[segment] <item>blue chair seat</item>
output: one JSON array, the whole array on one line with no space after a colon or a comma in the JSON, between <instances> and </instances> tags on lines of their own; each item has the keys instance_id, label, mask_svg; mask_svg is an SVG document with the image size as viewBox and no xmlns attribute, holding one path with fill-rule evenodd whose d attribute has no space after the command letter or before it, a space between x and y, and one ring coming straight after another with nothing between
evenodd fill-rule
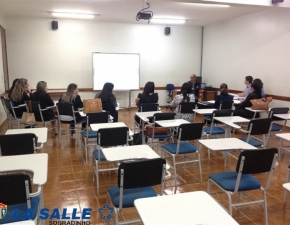
<instances>
[{"instance_id":1,"label":"blue chair seat","mask_svg":"<svg viewBox=\"0 0 290 225\"><path fill-rule=\"evenodd\" d=\"M98 159L98 151L100 150L94 150L93 153L94 157L96 160L105 161L106 159L102 151L100 153L100 159Z\"/></svg>"},{"instance_id":2,"label":"blue chair seat","mask_svg":"<svg viewBox=\"0 0 290 225\"><path fill-rule=\"evenodd\" d=\"M271 131L280 131L281 130L280 127L274 124L273 124L271 128Z\"/></svg>"},{"instance_id":3,"label":"blue chair seat","mask_svg":"<svg viewBox=\"0 0 290 225\"><path fill-rule=\"evenodd\" d=\"M197 150L195 146L187 142L182 142L180 143L179 154L184 154L189 153L196 152L196 149ZM177 143L167 143L169 144L165 144L161 147L163 148L170 152L172 154L176 154L177 147Z\"/></svg>"},{"instance_id":4,"label":"blue chair seat","mask_svg":"<svg viewBox=\"0 0 290 225\"><path fill-rule=\"evenodd\" d=\"M216 135L219 134L224 134L225 132L225 130L223 128L219 127L213 127L212 130L211 134L210 131L211 127L205 127L204 130L205 133L208 134Z\"/></svg>"},{"instance_id":5,"label":"blue chair seat","mask_svg":"<svg viewBox=\"0 0 290 225\"><path fill-rule=\"evenodd\" d=\"M248 143L253 146L256 147L262 146L263 145L259 142L250 138ZM238 138L241 140L245 142L247 142L247 138L246 137L244 138Z\"/></svg>"},{"instance_id":6,"label":"blue chair seat","mask_svg":"<svg viewBox=\"0 0 290 225\"><path fill-rule=\"evenodd\" d=\"M8 207L7 214L0 220L0 224L5 224L20 221L22 221L21 217L23 216L27 209L27 203L21 203L23 204L8 205ZM33 197L29 200L31 200L31 207L32 213L31 218L34 219L36 218L38 212L39 198L40 197ZM18 220L13 218L13 213L15 209L18 209L18 214L20 218Z\"/></svg>"},{"instance_id":7,"label":"blue chair seat","mask_svg":"<svg viewBox=\"0 0 290 225\"><path fill-rule=\"evenodd\" d=\"M126 208L127 207L133 207L134 205L134 201L137 199L151 197L156 197L157 195L153 187L151 186L149 187L140 188L124 189L123 192L123 203L122 207ZM113 204L115 207L119 207L119 196L120 196L119 192L120 190L118 186L113 186L108 189L109 194Z\"/></svg>"},{"instance_id":8,"label":"blue chair seat","mask_svg":"<svg viewBox=\"0 0 290 225\"><path fill-rule=\"evenodd\" d=\"M212 174L208 177L211 179L224 189L228 191L234 191L237 178L237 173L234 171L230 171L232 172L224 172ZM241 177L240 185L239 186L238 191L244 191L256 189L260 188L261 186L260 182L250 174L243 174Z\"/></svg>"},{"instance_id":9,"label":"blue chair seat","mask_svg":"<svg viewBox=\"0 0 290 225\"><path fill-rule=\"evenodd\" d=\"M97 133L98 132L94 131L89 130L87 135L87 131L86 130L82 130L84 131L81 131L81 135L85 138L97 138Z\"/></svg>"},{"instance_id":10,"label":"blue chair seat","mask_svg":"<svg viewBox=\"0 0 290 225\"><path fill-rule=\"evenodd\" d=\"M204 120L212 121L210 120L212 120L212 116L206 115L204 116Z\"/></svg>"}]
</instances>

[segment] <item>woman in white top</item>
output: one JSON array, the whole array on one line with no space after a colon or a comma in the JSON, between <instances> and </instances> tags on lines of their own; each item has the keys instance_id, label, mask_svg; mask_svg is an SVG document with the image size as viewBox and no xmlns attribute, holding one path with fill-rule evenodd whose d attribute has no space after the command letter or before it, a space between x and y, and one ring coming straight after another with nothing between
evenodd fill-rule
<instances>
[{"instance_id":1,"label":"woman in white top","mask_svg":"<svg viewBox=\"0 0 290 225\"><path fill-rule=\"evenodd\" d=\"M178 119L184 119L190 122L194 121L193 120L193 113L178 113L178 107L181 102L195 102L195 97L193 93L192 94L191 85L188 83L184 83L182 86L181 90L181 94L175 96L175 97L171 103L170 104L171 107L176 107L175 111L177 120Z\"/></svg>"}]
</instances>

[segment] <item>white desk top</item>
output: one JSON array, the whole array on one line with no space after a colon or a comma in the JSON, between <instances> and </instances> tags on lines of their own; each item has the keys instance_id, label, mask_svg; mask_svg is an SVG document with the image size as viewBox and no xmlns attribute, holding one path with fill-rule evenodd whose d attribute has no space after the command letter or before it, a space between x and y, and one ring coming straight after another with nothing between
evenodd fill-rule
<instances>
[{"instance_id":1,"label":"white desk top","mask_svg":"<svg viewBox=\"0 0 290 225\"><path fill-rule=\"evenodd\" d=\"M286 113L288 114L274 114L273 116L286 120L290 120L290 113Z\"/></svg>"},{"instance_id":2,"label":"white desk top","mask_svg":"<svg viewBox=\"0 0 290 225\"><path fill-rule=\"evenodd\" d=\"M198 114L205 115L214 113L212 112L218 109L213 108L210 108L208 109L193 109L194 112Z\"/></svg>"},{"instance_id":3,"label":"white desk top","mask_svg":"<svg viewBox=\"0 0 290 225\"><path fill-rule=\"evenodd\" d=\"M234 123L243 123L248 122L251 120L238 116L229 116L227 117L214 117L214 119L225 124L234 128L240 129L242 127Z\"/></svg>"},{"instance_id":4,"label":"white desk top","mask_svg":"<svg viewBox=\"0 0 290 225\"><path fill-rule=\"evenodd\" d=\"M120 161L130 159L146 158L150 159L155 158L160 158L160 156L153 150L147 145L137 145L133 146L116 147L108 148L103 148L102 151L105 157L108 161Z\"/></svg>"},{"instance_id":5,"label":"white desk top","mask_svg":"<svg viewBox=\"0 0 290 225\"><path fill-rule=\"evenodd\" d=\"M275 135L278 136L278 137L287 141L290 141L290 133L279 133Z\"/></svg>"},{"instance_id":6,"label":"white desk top","mask_svg":"<svg viewBox=\"0 0 290 225\"><path fill-rule=\"evenodd\" d=\"M234 102L234 104L238 104L242 102L239 100L233 100ZM214 104L215 102L215 100L211 100L206 102Z\"/></svg>"},{"instance_id":7,"label":"white desk top","mask_svg":"<svg viewBox=\"0 0 290 225\"><path fill-rule=\"evenodd\" d=\"M176 119L172 120L162 120L156 121L154 122L160 126L165 127L171 128L169 127L177 127L182 124L189 123L189 122L183 119Z\"/></svg>"},{"instance_id":8,"label":"white desk top","mask_svg":"<svg viewBox=\"0 0 290 225\"><path fill-rule=\"evenodd\" d=\"M213 139L199 140L200 143L206 147L214 151L227 151L245 149L255 149L257 148L239 139L235 138L220 138L218 139Z\"/></svg>"},{"instance_id":9,"label":"white desk top","mask_svg":"<svg viewBox=\"0 0 290 225\"><path fill-rule=\"evenodd\" d=\"M148 122L149 121L148 117L152 117L155 113L163 113L160 111L151 111L147 112L136 112L136 114L139 118L145 122Z\"/></svg>"},{"instance_id":10,"label":"white desk top","mask_svg":"<svg viewBox=\"0 0 290 225\"><path fill-rule=\"evenodd\" d=\"M41 127L43 128L37 128L21 129L11 129L7 130L5 134L17 134L34 133L38 138L38 143L46 143L47 141L47 133L48 129L45 127Z\"/></svg>"},{"instance_id":11,"label":"white desk top","mask_svg":"<svg viewBox=\"0 0 290 225\"><path fill-rule=\"evenodd\" d=\"M48 154L46 153L39 153L37 154L16 155L14 156L4 156L0 157L0 172L9 172L13 171L24 170L29 171L34 173L33 178L33 184L39 185L43 185L47 182L48 162Z\"/></svg>"},{"instance_id":12,"label":"white desk top","mask_svg":"<svg viewBox=\"0 0 290 225\"><path fill-rule=\"evenodd\" d=\"M209 194L203 191L198 191L194 192L190 192L178 194L170 195L166 195L155 197L138 199L133 202L144 225L155 225L159 224L174 225L212 225L216 224L223 225L239 225Z\"/></svg>"},{"instance_id":13,"label":"white desk top","mask_svg":"<svg viewBox=\"0 0 290 225\"><path fill-rule=\"evenodd\" d=\"M85 117L86 117L86 113L82 112L84 111L79 111L80 116ZM109 114L110 120L111 120L115 119L110 115ZM105 112L104 109L103 112Z\"/></svg>"},{"instance_id":14,"label":"white desk top","mask_svg":"<svg viewBox=\"0 0 290 225\"><path fill-rule=\"evenodd\" d=\"M106 128L112 128L123 127L127 127L127 125L125 123L121 122L115 122L111 123L105 123L91 124L90 126L93 131L98 131L99 129ZM133 134L133 133L129 128L129 135L132 136Z\"/></svg>"},{"instance_id":15,"label":"white desk top","mask_svg":"<svg viewBox=\"0 0 290 225\"><path fill-rule=\"evenodd\" d=\"M270 108L267 110L255 110L250 107L246 107L245 109L246 109L253 112L267 112L272 108Z\"/></svg>"}]
</instances>

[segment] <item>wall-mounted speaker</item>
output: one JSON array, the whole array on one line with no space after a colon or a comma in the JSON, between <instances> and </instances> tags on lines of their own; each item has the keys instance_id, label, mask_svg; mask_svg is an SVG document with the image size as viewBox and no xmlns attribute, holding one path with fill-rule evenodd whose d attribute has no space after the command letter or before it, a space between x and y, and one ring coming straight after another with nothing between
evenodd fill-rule
<instances>
[{"instance_id":1,"label":"wall-mounted speaker","mask_svg":"<svg viewBox=\"0 0 290 225\"><path fill-rule=\"evenodd\" d=\"M170 27L165 27L165 35L170 35Z\"/></svg>"},{"instance_id":2,"label":"wall-mounted speaker","mask_svg":"<svg viewBox=\"0 0 290 225\"><path fill-rule=\"evenodd\" d=\"M58 28L58 21L52 21L52 28L53 30L57 30Z\"/></svg>"}]
</instances>

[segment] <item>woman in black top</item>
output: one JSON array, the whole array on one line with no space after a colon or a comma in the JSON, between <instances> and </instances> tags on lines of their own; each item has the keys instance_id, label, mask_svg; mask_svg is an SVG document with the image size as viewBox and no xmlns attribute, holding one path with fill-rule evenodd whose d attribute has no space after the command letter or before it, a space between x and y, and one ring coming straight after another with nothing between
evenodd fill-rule
<instances>
[{"instance_id":1,"label":"woman in black top","mask_svg":"<svg viewBox=\"0 0 290 225\"><path fill-rule=\"evenodd\" d=\"M213 106L214 108L219 109L220 105L221 102L224 101L231 101L233 100L233 96L228 94L228 88L227 84L223 83L220 86L220 95L217 95L215 101L215 102Z\"/></svg>"},{"instance_id":2,"label":"woman in black top","mask_svg":"<svg viewBox=\"0 0 290 225\"><path fill-rule=\"evenodd\" d=\"M15 87L12 92L11 97L14 106L18 106L26 103L26 101L30 100L30 98L28 94L28 91L30 91L29 86L27 79L21 78L16 82ZM17 108L14 110L17 117L22 117L23 112L27 112L26 107L19 107L21 108Z\"/></svg>"},{"instance_id":3,"label":"woman in black top","mask_svg":"<svg viewBox=\"0 0 290 225\"><path fill-rule=\"evenodd\" d=\"M79 91L76 84L72 83L68 85L67 90L61 97L59 100L60 103L72 103L74 107L74 111L78 111L80 109L78 108L83 108L83 103L79 95L78 94ZM79 113L75 113L76 121L78 122L85 119L85 117L82 117ZM86 127L86 123L82 123L82 128L85 129ZM71 129L74 129L74 124L71 124ZM71 134L75 133L73 132L75 131L71 130Z\"/></svg>"},{"instance_id":4,"label":"woman in black top","mask_svg":"<svg viewBox=\"0 0 290 225\"><path fill-rule=\"evenodd\" d=\"M144 88L144 89L143 93L139 93L137 99L136 98L135 102L140 112L140 107L142 103L158 103L159 97L158 98L158 93L154 93L155 83L150 81L151 82L147 82Z\"/></svg>"},{"instance_id":5,"label":"woman in black top","mask_svg":"<svg viewBox=\"0 0 290 225\"><path fill-rule=\"evenodd\" d=\"M116 98L113 92L114 84L108 82L106 83L105 83L101 92L94 97L97 98L101 98L103 110L109 111L109 114L114 118L113 121L114 122L118 122L118 111L116 110L117 104Z\"/></svg>"},{"instance_id":6,"label":"woman in black top","mask_svg":"<svg viewBox=\"0 0 290 225\"><path fill-rule=\"evenodd\" d=\"M36 92L34 92L31 96L31 100L33 101L37 101L39 102L42 109L44 109L51 106L54 106L54 102L53 101L47 92L47 83L44 81L39 81L37 84L36 88ZM55 118L55 113L56 111L52 109L49 109L42 112L43 118L46 121ZM51 121L51 126L55 127L52 131L53 134L58 134L57 129L56 130L57 125L56 120ZM37 118L37 116L41 116L40 115L36 115L36 118L37 120L41 120L41 118Z\"/></svg>"},{"instance_id":7,"label":"woman in black top","mask_svg":"<svg viewBox=\"0 0 290 225\"><path fill-rule=\"evenodd\" d=\"M247 96L245 100L240 103L241 104L236 105L236 110L235 108L234 115L236 116L240 116L246 118L253 118L254 114L255 113L244 108L249 107L253 106L252 105L250 101L251 100L256 99L260 99L261 97L261 87L260 85L256 83L252 83L251 86L251 90L252 92ZM257 112L257 117L259 117L259 115Z\"/></svg>"},{"instance_id":8,"label":"woman in black top","mask_svg":"<svg viewBox=\"0 0 290 225\"><path fill-rule=\"evenodd\" d=\"M14 80L8 94L8 98L12 99L11 98L11 96L16 84L19 79L18 78Z\"/></svg>"}]
</instances>

